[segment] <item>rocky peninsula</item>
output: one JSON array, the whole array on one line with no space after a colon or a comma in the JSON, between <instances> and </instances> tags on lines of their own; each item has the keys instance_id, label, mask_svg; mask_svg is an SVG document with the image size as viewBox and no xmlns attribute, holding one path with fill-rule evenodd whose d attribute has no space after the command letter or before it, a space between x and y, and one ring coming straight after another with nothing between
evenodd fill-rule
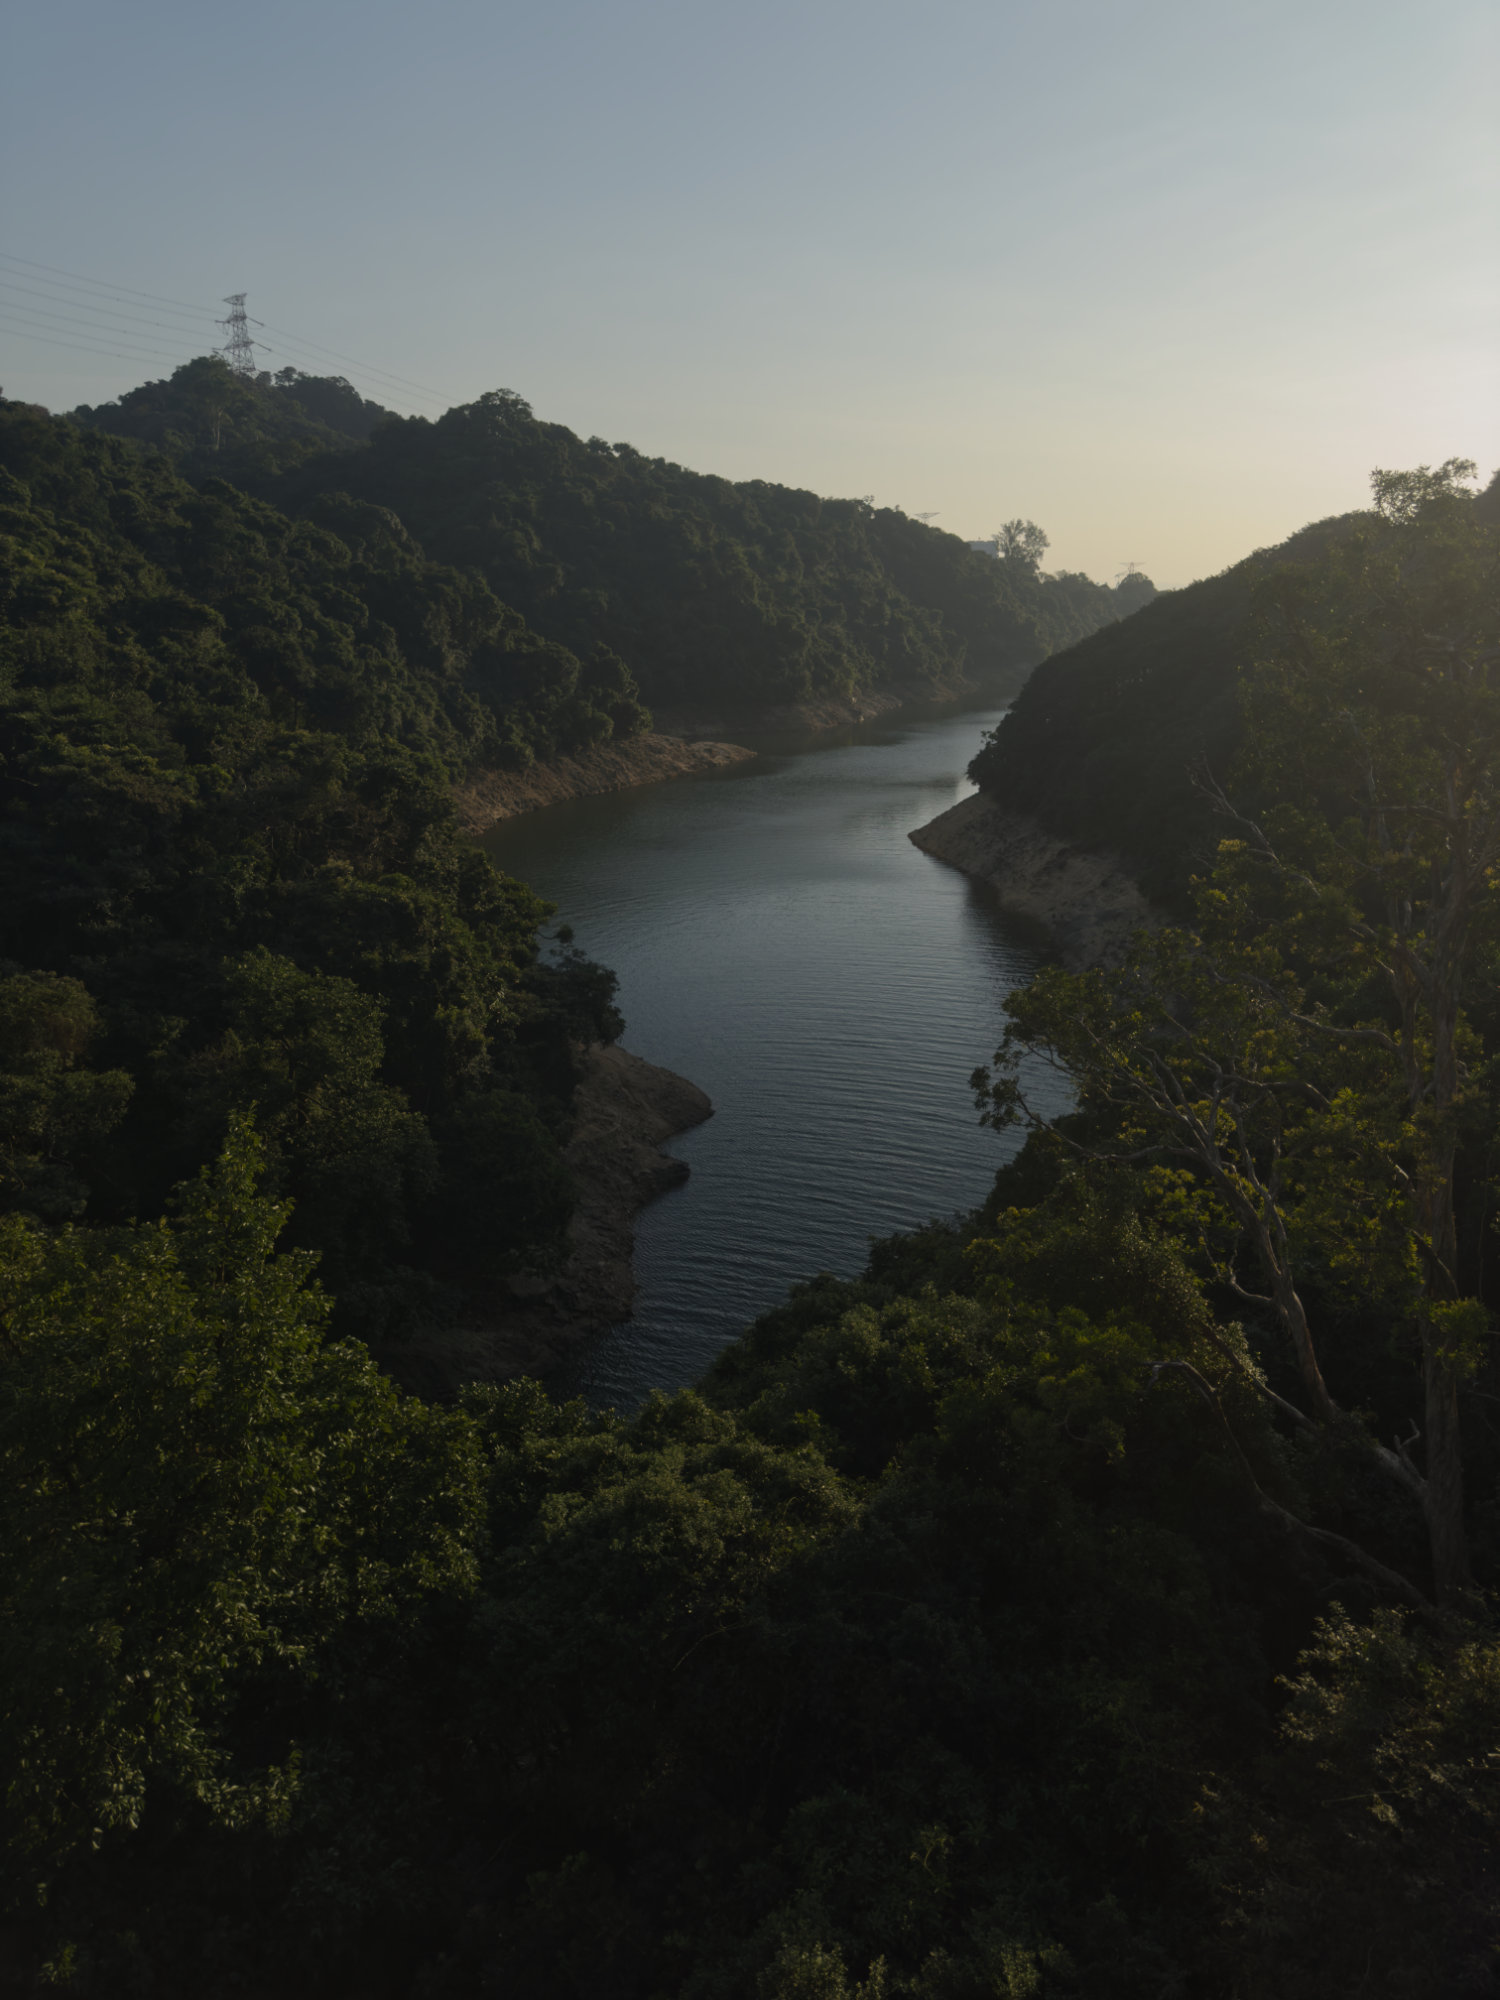
<instances>
[{"instance_id":1,"label":"rocky peninsula","mask_svg":"<svg viewBox=\"0 0 1500 2000\"><path fill-rule=\"evenodd\" d=\"M472 1380L505 1380L521 1374L546 1375L585 1337L629 1316L637 1287L633 1264L635 1218L648 1201L688 1180L688 1165L661 1150L665 1141L705 1121L714 1111L709 1097L691 1082L614 1044L580 1050L572 1135L563 1154L577 1185L577 1207L569 1227L569 1255L561 1270L552 1275L519 1276L475 1303L466 1325L451 1330L438 1349L425 1335L421 1362L448 1388Z\"/></svg>"},{"instance_id":2,"label":"rocky peninsula","mask_svg":"<svg viewBox=\"0 0 1500 2000\"><path fill-rule=\"evenodd\" d=\"M1049 831L1031 816L1011 811L984 792L972 794L908 836L923 851L992 886L1006 910L1043 925L1064 965L1074 970L1119 963L1135 931L1156 928L1164 919L1142 892L1122 857L1107 850L1080 847Z\"/></svg>"}]
</instances>

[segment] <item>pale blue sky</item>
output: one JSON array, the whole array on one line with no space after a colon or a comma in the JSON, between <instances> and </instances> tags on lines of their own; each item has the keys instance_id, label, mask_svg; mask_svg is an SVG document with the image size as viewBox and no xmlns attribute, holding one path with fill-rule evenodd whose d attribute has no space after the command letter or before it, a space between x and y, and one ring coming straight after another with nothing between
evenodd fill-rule
<instances>
[{"instance_id":1,"label":"pale blue sky","mask_svg":"<svg viewBox=\"0 0 1500 2000\"><path fill-rule=\"evenodd\" d=\"M1050 564L1112 575L1129 558L1177 584L1364 497L1368 468L1474 455L1488 474L1500 457L1500 9L1493 0L1176 0L891 4L886 0L694 0L489 0L302 0L230 7L213 0L26 0L12 12L0 106L0 253L208 309L234 289L271 325L428 387L433 409L506 385L551 419L733 478L760 477L900 505L975 537L1020 512L1051 533ZM83 353L105 298L10 261L0 291L0 384L55 408L106 398L171 363ZM207 345L180 315L134 336L184 356Z\"/></svg>"}]
</instances>

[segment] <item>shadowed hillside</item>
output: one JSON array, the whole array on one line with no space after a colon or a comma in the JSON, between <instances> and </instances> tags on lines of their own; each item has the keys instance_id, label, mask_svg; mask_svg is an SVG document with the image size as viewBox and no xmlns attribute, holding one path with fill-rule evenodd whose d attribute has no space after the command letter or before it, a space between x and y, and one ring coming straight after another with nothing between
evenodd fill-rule
<instances>
[{"instance_id":1,"label":"shadowed hillside","mask_svg":"<svg viewBox=\"0 0 1500 2000\"><path fill-rule=\"evenodd\" d=\"M477 574L536 630L586 658L601 646L624 661L648 701L695 714L894 693L909 701L960 692L969 684L1012 692L1039 658L1129 611L1152 586L1138 574L1110 587L1076 574L1043 575L1034 554L997 560L932 526L858 499L829 499L764 481L733 483L539 420L519 396L495 391L432 422L384 415L335 378L244 379L208 358L75 419L163 449L190 479L227 478L292 515L317 518L354 500L392 512L429 557Z\"/></svg>"},{"instance_id":2,"label":"shadowed hillside","mask_svg":"<svg viewBox=\"0 0 1500 2000\"><path fill-rule=\"evenodd\" d=\"M1238 742L1238 677L1255 657L1259 634L1257 594L1278 569L1313 564L1362 517L1348 516L1321 522L1209 579L1160 595L1142 609L1054 655L1039 666L969 768L975 782L1009 809L1034 816L1049 830L1079 844L1111 847L1133 863L1148 894L1165 905L1183 907L1189 870L1209 850L1211 817L1192 775L1203 767L1223 778Z\"/></svg>"}]
</instances>

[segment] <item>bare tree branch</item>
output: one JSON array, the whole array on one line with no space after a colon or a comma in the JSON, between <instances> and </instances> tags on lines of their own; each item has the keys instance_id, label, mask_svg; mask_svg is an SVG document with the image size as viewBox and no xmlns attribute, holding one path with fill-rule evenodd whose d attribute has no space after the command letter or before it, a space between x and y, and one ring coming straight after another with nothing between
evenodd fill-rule
<instances>
[{"instance_id":1,"label":"bare tree branch","mask_svg":"<svg viewBox=\"0 0 1500 2000\"><path fill-rule=\"evenodd\" d=\"M1357 1544L1332 1531L1317 1528L1300 1519L1265 1493L1224 1411L1217 1391L1189 1362L1173 1359L1151 1363L1153 1383L1166 1371L1182 1374L1216 1415L1262 1515L1296 1539L1309 1543L1325 1554L1337 1554L1355 1566L1393 1596L1427 1614L1434 1614L1434 1606L1410 1580L1384 1565Z\"/></svg>"}]
</instances>

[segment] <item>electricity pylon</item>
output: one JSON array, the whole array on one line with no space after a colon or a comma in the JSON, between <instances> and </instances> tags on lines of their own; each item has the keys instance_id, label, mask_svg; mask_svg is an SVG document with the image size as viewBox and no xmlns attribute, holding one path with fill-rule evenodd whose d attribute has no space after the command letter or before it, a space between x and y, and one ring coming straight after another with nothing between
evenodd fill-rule
<instances>
[{"instance_id":1,"label":"electricity pylon","mask_svg":"<svg viewBox=\"0 0 1500 2000\"><path fill-rule=\"evenodd\" d=\"M234 372L242 376L252 376L257 372L254 352L256 344L249 332L250 322L245 309L246 294L228 295L223 302L230 306L229 317L216 323L226 331L227 339L220 352Z\"/></svg>"}]
</instances>

